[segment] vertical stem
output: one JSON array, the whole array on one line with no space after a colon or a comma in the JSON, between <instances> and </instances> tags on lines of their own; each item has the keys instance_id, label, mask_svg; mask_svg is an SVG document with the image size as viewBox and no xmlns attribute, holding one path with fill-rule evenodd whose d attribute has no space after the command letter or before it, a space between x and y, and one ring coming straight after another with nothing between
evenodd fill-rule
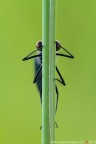
<instances>
[{"instance_id":1,"label":"vertical stem","mask_svg":"<svg viewBox=\"0 0 96 144\"><path fill-rule=\"evenodd\" d=\"M50 0L50 26L49 41L50 48L49 53L49 64L50 62L49 67L49 71L50 77L49 75L50 80L49 87L50 91L49 92L50 97L49 98L49 110L50 126L50 141L53 142L55 141L55 54L56 56L55 51L56 51L55 36L55 0Z\"/></svg>"},{"instance_id":2,"label":"vertical stem","mask_svg":"<svg viewBox=\"0 0 96 144\"><path fill-rule=\"evenodd\" d=\"M43 64L42 69L42 144L50 144L50 134L49 119L49 28L50 14L49 16L50 12L50 1L48 0L42 0L42 34L43 50L43 54L42 59L43 57L42 66Z\"/></svg>"},{"instance_id":3,"label":"vertical stem","mask_svg":"<svg viewBox=\"0 0 96 144\"><path fill-rule=\"evenodd\" d=\"M56 48L55 41L55 0L42 0L42 35L43 49L43 53L42 60L43 58L42 66L43 64L42 71L42 144L49 144L53 142L51 141L55 141L55 52Z\"/></svg>"}]
</instances>

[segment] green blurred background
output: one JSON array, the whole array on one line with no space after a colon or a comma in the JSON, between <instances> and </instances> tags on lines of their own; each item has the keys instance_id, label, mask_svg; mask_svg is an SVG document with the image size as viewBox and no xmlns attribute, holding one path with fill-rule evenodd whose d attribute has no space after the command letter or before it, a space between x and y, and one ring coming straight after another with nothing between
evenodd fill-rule
<instances>
[{"instance_id":1,"label":"green blurred background","mask_svg":"<svg viewBox=\"0 0 96 144\"><path fill-rule=\"evenodd\" d=\"M35 44L38 40L42 39L42 0L33 1L35 0L0 0L0 144L24 144L41 143L41 131L38 129L41 125L41 108L39 94L35 85L32 84L32 80L34 79L34 59L26 62L22 62L22 58L35 49ZM57 63L58 67L62 74L68 86L64 87L58 84L59 93L60 95L59 100L58 111L56 115L56 120L58 123L59 127L56 131L56 139L59 143L59 141L73 140L77 141L84 140L96 140L96 85L96 68L95 66L96 60L96 0L57 0L56 25L56 39L60 40L61 44L75 56L75 60L71 60L66 58L58 57Z\"/></svg>"}]
</instances>

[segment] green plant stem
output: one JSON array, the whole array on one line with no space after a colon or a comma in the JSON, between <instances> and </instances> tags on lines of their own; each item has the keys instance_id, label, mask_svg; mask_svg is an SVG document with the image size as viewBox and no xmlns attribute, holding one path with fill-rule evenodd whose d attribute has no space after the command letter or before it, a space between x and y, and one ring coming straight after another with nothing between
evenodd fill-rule
<instances>
[{"instance_id":1,"label":"green plant stem","mask_svg":"<svg viewBox=\"0 0 96 144\"><path fill-rule=\"evenodd\" d=\"M43 53L42 60L43 58L42 67L42 144L50 144L51 141L55 141L55 52L56 48L55 39L55 0L42 0L42 35L43 49Z\"/></svg>"},{"instance_id":2,"label":"green plant stem","mask_svg":"<svg viewBox=\"0 0 96 144\"><path fill-rule=\"evenodd\" d=\"M50 144L50 134L49 119L49 28L50 14L49 16L50 12L49 14L50 8L50 1L48 0L42 0L42 35L43 49L42 64L42 144Z\"/></svg>"},{"instance_id":3,"label":"green plant stem","mask_svg":"<svg viewBox=\"0 0 96 144\"><path fill-rule=\"evenodd\" d=\"M49 40L49 49L50 47L49 52L49 79L50 77L49 89L50 89L49 94L50 98L49 96L49 110L50 126L50 141L55 141L55 68L56 70L55 65L55 58L56 54L55 53L56 49L55 38L55 1L57 0L50 0L50 25L49 23L50 27Z\"/></svg>"}]
</instances>

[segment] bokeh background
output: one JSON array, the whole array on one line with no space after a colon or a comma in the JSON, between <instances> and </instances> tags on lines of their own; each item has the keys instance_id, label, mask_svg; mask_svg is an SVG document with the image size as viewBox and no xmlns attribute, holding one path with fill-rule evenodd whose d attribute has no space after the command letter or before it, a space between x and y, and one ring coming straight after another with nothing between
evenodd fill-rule
<instances>
[{"instance_id":1,"label":"bokeh background","mask_svg":"<svg viewBox=\"0 0 96 144\"><path fill-rule=\"evenodd\" d=\"M24 144L41 143L41 131L38 129L41 125L41 114L42 114L39 95L36 86L32 84L34 77L34 59L23 63L22 58L35 49L35 45L38 40L42 39L42 0L33 1L35 0L0 0L0 144ZM56 39L60 40L61 44L75 56L75 59L73 60L66 58L58 57L57 62L58 67L62 74L68 86L64 87L57 83L60 95L59 100L58 111L56 115L56 120L59 126L56 130L56 141L69 141L73 140L77 141L86 140L96 140L96 0L57 0L56 25Z\"/></svg>"}]
</instances>

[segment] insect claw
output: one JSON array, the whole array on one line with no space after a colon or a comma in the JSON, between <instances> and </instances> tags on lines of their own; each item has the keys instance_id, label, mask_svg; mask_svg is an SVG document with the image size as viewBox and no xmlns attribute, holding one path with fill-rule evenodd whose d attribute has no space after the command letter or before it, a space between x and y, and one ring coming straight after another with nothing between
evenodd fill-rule
<instances>
[{"instance_id":1,"label":"insect claw","mask_svg":"<svg viewBox=\"0 0 96 144\"><path fill-rule=\"evenodd\" d=\"M58 128L58 125L56 121L55 124L55 128ZM40 127L40 130L42 130L42 124Z\"/></svg>"},{"instance_id":2,"label":"insect claw","mask_svg":"<svg viewBox=\"0 0 96 144\"><path fill-rule=\"evenodd\" d=\"M63 85L66 86L66 84L67 83L63 82Z\"/></svg>"},{"instance_id":3,"label":"insect claw","mask_svg":"<svg viewBox=\"0 0 96 144\"><path fill-rule=\"evenodd\" d=\"M56 127L54 128L58 128L58 125L56 121L55 123Z\"/></svg>"},{"instance_id":4,"label":"insect claw","mask_svg":"<svg viewBox=\"0 0 96 144\"><path fill-rule=\"evenodd\" d=\"M42 126L40 126L40 130L42 130Z\"/></svg>"},{"instance_id":5,"label":"insect claw","mask_svg":"<svg viewBox=\"0 0 96 144\"><path fill-rule=\"evenodd\" d=\"M73 54L72 57L73 58L74 58Z\"/></svg>"},{"instance_id":6,"label":"insect claw","mask_svg":"<svg viewBox=\"0 0 96 144\"><path fill-rule=\"evenodd\" d=\"M23 58L22 61L25 61L26 59L27 58Z\"/></svg>"}]
</instances>

